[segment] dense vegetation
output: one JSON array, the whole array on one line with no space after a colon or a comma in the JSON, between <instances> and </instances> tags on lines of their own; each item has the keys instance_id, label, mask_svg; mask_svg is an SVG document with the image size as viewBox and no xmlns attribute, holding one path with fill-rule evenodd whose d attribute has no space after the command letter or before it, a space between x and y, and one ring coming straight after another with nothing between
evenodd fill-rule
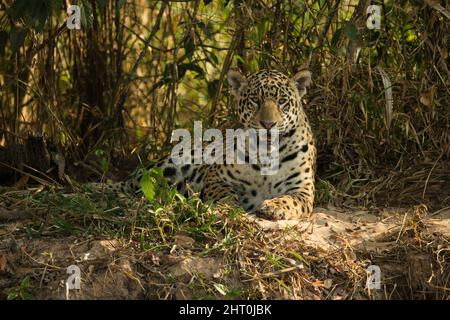
<instances>
[{"instance_id":1,"label":"dense vegetation","mask_svg":"<svg viewBox=\"0 0 450 320\"><path fill-rule=\"evenodd\" d=\"M77 2L81 9L81 30L67 30L67 3L60 0L18 0L1 2L0 60L1 112L1 145L8 148L24 143L28 133L47 136L55 151L64 156L68 162L96 159L100 173L120 166L117 160L133 153L143 159L160 157L174 127L191 128L193 120L204 120L204 126L224 127L234 120L224 76L231 66L248 74L261 68L276 68L291 74L300 68L309 67L313 74L314 84L307 97L307 112L312 122L319 149L319 201L351 202L356 199L359 204L398 204L402 202L426 203L436 206L449 204L449 198L442 197L442 186L449 186L448 163L450 152L449 116L450 112L449 59L450 27L449 10L444 1L309 1L131 1L83 0ZM382 9L381 29L369 29L366 25L368 4L378 4ZM19 162L15 157L3 157L9 166ZM79 179L100 179L93 171ZM26 163L42 171L37 163Z\"/></svg>"}]
</instances>

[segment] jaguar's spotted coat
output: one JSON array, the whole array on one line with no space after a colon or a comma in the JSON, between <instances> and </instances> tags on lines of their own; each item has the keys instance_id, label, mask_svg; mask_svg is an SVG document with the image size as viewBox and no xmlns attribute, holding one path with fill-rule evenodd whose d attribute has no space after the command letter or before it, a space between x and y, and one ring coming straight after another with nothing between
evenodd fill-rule
<instances>
[{"instance_id":1,"label":"jaguar's spotted coat","mask_svg":"<svg viewBox=\"0 0 450 320\"><path fill-rule=\"evenodd\" d=\"M268 129L275 127L279 130L279 171L273 175L261 175L261 166L254 164L189 165L176 166L169 157L155 164L163 169L164 176L180 190L185 192L187 183L191 185L193 190L200 190L202 199L218 202L224 200L240 205L246 210L268 219L284 219L299 218L312 212L314 196L314 177L316 154L312 132L302 106L301 100L311 82L311 74L308 70L301 71L291 78L275 70L262 70L246 78L236 71L228 71L228 82L237 103L237 113L243 128ZM117 191L139 191L142 170L132 179L125 182L109 185L108 188Z\"/></svg>"}]
</instances>

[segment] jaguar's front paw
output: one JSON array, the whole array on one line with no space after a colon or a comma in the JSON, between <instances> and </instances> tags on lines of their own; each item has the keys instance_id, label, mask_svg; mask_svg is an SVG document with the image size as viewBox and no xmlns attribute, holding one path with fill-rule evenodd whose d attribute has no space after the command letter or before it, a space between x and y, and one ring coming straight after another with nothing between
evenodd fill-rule
<instances>
[{"instance_id":1,"label":"jaguar's front paw","mask_svg":"<svg viewBox=\"0 0 450 320\"><path fill-rule=\"evenodd\" d=\"M272 199L270 199L262 202L260 206L256 211L256 215L262 218L270 220L282 220L287 218L286 212L285 209L281 207L277 201Z\"/></svg>"}]
</instances>

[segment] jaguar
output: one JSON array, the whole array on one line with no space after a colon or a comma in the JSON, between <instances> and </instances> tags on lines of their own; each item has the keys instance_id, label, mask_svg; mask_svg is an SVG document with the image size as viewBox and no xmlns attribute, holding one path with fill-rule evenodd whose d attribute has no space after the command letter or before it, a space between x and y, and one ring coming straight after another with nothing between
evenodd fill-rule
<instances>
[{"instance_id":1,"label":"jaguar","mask_svg":"<svg viewBox=\"0 0 450 320\"><path fill-rule=\"evenodd\" d=\"M241 207L248 212L268 220L298 219L309 216L312 212L315 192L314 179L316 163L316 150L312 131L303 107L302 99L311 83L311 72L303 69L290 77L279 71L271 69L263 69L247 77L235 70L230 70L227 75L228 84L236 105L235 109L241 128L246 129L269 130L276 129L278 134L278 153L279 165L275 174L262 174L263 164L255 163L197 164L175 164L171 157L164 158L153 165L162 169L164 178L181 192L185 193L189 190L198 190L202 200L219 203L223 201ZM110 191L142 193L140 181L147 168L142 168L128 180L106 185ZM268 139L270 143L270 133Z\"/></svg>"}]
</instances>

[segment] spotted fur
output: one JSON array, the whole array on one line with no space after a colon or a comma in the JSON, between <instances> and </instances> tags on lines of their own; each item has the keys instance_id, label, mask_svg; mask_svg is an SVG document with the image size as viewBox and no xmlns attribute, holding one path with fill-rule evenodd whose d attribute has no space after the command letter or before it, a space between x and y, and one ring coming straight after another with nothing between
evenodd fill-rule
<instances>
[{"instance_id":1,"label":"spotted fur","mask_svg":"<svg viewBox=\"0 0 450 320\"><path fill-rule=\"evenodd\" d=\"M314 190L314 178L316 154L312 132L303 108L301 99L310 83L311 74L308 70L301 71L291 78L275 70L262 70L246 78L237 71L228 72L228 81L237 104L237 112L242 128L269 129L275 126L279 131L279 154L280 164L278 172L273 175L261 175L261 164L252 164L194 165L189 164L180 166L175 165L169 157L158 162L156 166L161 167L166 178L182 192L186 192L188 184L191 189L201 191L202 199L217 202L224 201L241 206L246 210L265 218L273 220L299 218L309 215L313 210ZM140 180L144 171L140 169L133 179L120 183L107 186L114 191L140 192Z\"/></svg>"}]
</instances>

